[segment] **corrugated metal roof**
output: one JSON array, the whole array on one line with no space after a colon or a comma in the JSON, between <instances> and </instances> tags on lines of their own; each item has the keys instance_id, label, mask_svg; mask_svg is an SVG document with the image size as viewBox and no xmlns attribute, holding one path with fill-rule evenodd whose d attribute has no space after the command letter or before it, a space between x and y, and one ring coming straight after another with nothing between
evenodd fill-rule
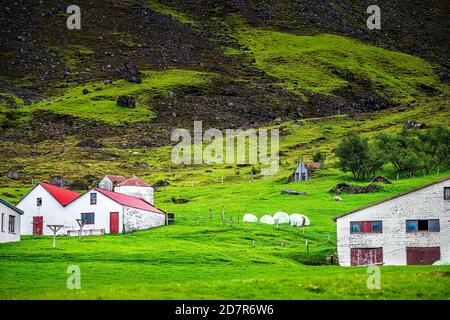
<instances>
[{"instance_id":1,"label":"corrugated metal roof","mask_svg":"<svg viewBox=\"0 0 450 320\"><path fill-rule=\"evenodd\" d=\"M135 176L132 177L122 182L117 185L118 187L125 186L135 186L146 187L150 187L150 185L141 179Z\"/></svg>"},{"instance_id":2,"label":"corrugated metal roof","mask_svg":"<svg viewBox=\"0 0 450 320\"><path fill-rule=\"evenodd\" d=\"M62 206L66 206L66 205L81 196L76 192L62 188L58 187L45 183L40 183L40 185L54 197Z\"/></svg>"},{"instance_id":3,"label":"corrugated metal roof","mask_svg":"<svg viewBox=\"0 0 450 320\"><path fill-rule=\"evenodd\" d=\"M94 189L99 192L108 197L114 201L125 206L127 206L148 211L156 213L164 214L164 211L157 208L142 199L132 196L127 195L106 190L98 188Z\"/></svg>"}]
</instances>

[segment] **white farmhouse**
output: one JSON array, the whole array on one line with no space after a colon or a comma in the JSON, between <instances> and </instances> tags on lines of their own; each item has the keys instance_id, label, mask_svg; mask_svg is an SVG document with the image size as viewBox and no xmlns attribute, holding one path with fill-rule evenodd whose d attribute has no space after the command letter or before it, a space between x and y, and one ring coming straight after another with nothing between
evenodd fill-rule
<instances>
[{"instance_id":1,"label":"white farmhouse","mask_svg":"<svg viewBox=\"0 0 450 320\"><path fill-rule=\"evenodd\" d=\"M95 188L85 193L70 204L69 212L70 220L81 219L86 223L82 230L97 230L101 229L105 233L116 233L129 232L151 228L164 225L166 220L166 213L142 199L132 196L106 190L99 188Z\"/></svg>"},{"instance_id":2,"label":"white farmhouse","mask_svg":"<svg viewBox=\"0 0 450 320\"><path fill-rule=\"evenodd\" d=\"M135 176L132 177L121 182L114 188L114 191L120 193L137 197L143 199L149 203L154 204L154 188L141 179Z\"/></svg>"},{"instance_id":3,"label":"white farmhouse","mask_svg":"<svg viewBox=\"0 0 450 320\"><path fill-rule=\"evenodd\" d=\"M99 186L102 189L113 191L115 186L120 183L126 180L125 177L124 177L120 175L105 175L105 177L100 181Z\"/></svg>"},{"instance_id":4,"label":"white farmhouse","mask_svg":"<svg viewBox=\"0 0 450 320\"><path fill-rule=\"evenodd\" d=\"M387 265L408 265L431 264L438 260L450 261L450 177L422 187L366 206L334 218L337 223L337 251L340 265L347 266L382 264Z\"/></svg>"},{"instance_id":5,"label":"white farmhouse","mask_svg":"<svg viewBox=\"0 0 450 320\"><path fill-rule=\"evenodd\" d=\"M0 212L1 216L0 217L1 221L0 238L0 243L20 241L20 232L21 216L23 213L23 211L14 206L5 200L0 197Z\"/></svg>"},{"instance_id":6,"label":"white farmhouse","mask_svg":"<svg viewBox=\"0 0 450 320\"><path fill-rule=\"evenodd\" d=\"M65 225L58 231L58 235L78 235L79 223L83 222L83 234L96 234L129 232L164 225L166 220L164 212L142 199L98 188L93 189L81 195L75 192L44 183L40 183L34 188L18 203L17 207L24 211L22 227L22 234L29 235L53 235L52 231L46 226L51 225Z\"/></svg>"},{"instance_id":7,"label":"white farmhouse","mask_svg":"<svg viewBox=\"0 0 450 320\"><path fill-rule=\"evenodd\" d=\"M70 221L68 215L67 216L68 210L67 205L80 196L78 193L58 187L45 183L39 183L22 198L16 206L24 212L22 217L21 230L21 235L50 235L54 233L45 225L54 224L63 224L76 223L76 220Z\"/></svg>"}]
</instances>

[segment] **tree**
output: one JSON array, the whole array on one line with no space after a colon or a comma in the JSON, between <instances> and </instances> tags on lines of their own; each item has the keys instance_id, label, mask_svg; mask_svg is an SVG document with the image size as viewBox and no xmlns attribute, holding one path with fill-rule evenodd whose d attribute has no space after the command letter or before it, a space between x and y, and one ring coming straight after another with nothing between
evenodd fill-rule
<instances>
[{"instance_id":1,"label":"tree","mask_svg":"<svg viewBox=\"0 0 450 320\"><path fill-rule=\"evenodd\" d=\"M321 163L325 161L326 157L325 153L323 153L319 151L318 151L314 154L313 159L314 160L312 161L317 162Z\"/></svg>"},{"instance_id":2,"label":"tree","mask_svg":"<svg viewBox=\"0 0 450 320\"><path fill-rule=\"evenodd\" d=\"M351 133L343 138L343 139L334 152L339 158L339 167L345 172L352 172L354 178L358 180L369 179L373 178L377 171L381 169L385 162L385 158L382 153L372 146L370 146L367 138L361 137L355 133Z\"/></svg>"}]
</instances>

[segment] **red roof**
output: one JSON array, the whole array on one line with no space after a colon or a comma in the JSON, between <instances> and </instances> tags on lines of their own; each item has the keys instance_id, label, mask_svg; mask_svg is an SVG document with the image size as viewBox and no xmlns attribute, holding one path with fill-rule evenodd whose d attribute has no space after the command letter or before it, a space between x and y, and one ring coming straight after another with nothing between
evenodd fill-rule
<instances>
[{"instance_id":1,"label":"red roof","mask_svg":"<svg viewBox=\"0 0 450 320\"><path fill-rule=\"evenodd\" d=\"M320 168L321 164L320 162L304 162L305 166L313 167L316 168Z\"/></svg>"},{"instance_id":2,"label":"red roof","mask_svg":"<svg viewBox=\"0 0 450 320\"><path fill-rule=\"evenodd\" d=\"M106 190L98 188L94 189L99 192L108 197L114 201L125 206L127 206L152 212L164 214L165 213L161 210L155 207L142 199L135 197L127 195Z\"/></svg>"},{"instance_id":3,"label":"red roof","mask_svg":"<svg viewBox=\"0 0 450 320\"><path fill-rule=\"evenodd\" d=\"M72 191L62 188L58 187L45 183L40 183L40 185L54 197L62 206L66 206L69 203L81 196L76 192Z\"/></svg>"},{"instance_id":4,"label":"red roof","mask_svg":"<svg viewBox=\"0 0 450 320\"><path fill-rule=\"evenodd\" d=\"M106 175L107 178L114 183L125 181L127 179L123 176L119 175Z\"/></svg>"},{"instance_id":5,"label":"red roof","mask_svg":"<svg viewBox=\"0 0 450 320\"><path fill-rule=\"evenodd\" d=\"M141 179L135 176L132 177L122 182L117 185L118 187L125 186L136 186L145 187L149 187L151 186Z\"/></svg>"}]
</instances>

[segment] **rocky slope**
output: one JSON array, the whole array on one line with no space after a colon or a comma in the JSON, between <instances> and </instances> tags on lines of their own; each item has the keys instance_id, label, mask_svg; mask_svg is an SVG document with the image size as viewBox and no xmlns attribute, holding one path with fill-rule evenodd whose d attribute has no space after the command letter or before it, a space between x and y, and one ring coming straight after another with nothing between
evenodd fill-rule
<instances>
[{"instance_id":1,"label":"rocky slope","mask_svg":"<svg viewBox=\"0 0 450 320\"><path fill-rule=\"evenodd\" d=\"M447 1L436 1L431 5L415 1L393 1L381 4L382 14L382 30L368 31L365 24L367 3L347 0L325 1L200 1L128 1L124 0L96 1L81 0L77 2L82 11L82 30L70 30L66 28L66 4L59 1L6 1L0 17L0 112L2 140L30 142L75 135L79 138L121 137L131 145L160 145L169 143L170 130L175 127L191 127L194 120L203 120L206 125L221 128L259 126L284 120L380 110L401 104L380 94L378 80L361 70L343 74L347 66L332 68L331 73L349 85L335 87L330 94L303 88L296 80L273 72L273 66L260 65L257 45L252 46L240 34L240 30L257 30L263 28L300 36L324 33L334 33L360 40L365 43L420 56L430 63L424 67L427 79L414 84L417 97L441 94L446 91L449 46L446 34L449 25ZM139 108L145 108L156 115L150 119L136 117L131 127L128 121L113 123L99 117L87 118L74 112L63 112L74 97L64 96L67 88L77 88L80 96L91 83L110 83L127 77L126 63L142 71L192 70L208 74L208 83L189 86L189 79L155 92L144 91L135 97ZM281 52L275 67L284 66L289 70L292 57ZM100 96L84 102L88 104L99 99L111 102L121 93L118 88L117 95ZM402 66L389 60L385 64L394 66L388 72L403 71ZM296 69L310 64L306 61L295 65ZM391 81L395 74L390 73L387 81ZM306 55L320 55L320 50ZM348 54L344 52L335 52L336 56ZM56 99L57 103L53 105L48 99ZM330 69L329 65L323 64L322 68ZM407 66L408 73L415 66Z\"/></svg>"}]
</instances>

